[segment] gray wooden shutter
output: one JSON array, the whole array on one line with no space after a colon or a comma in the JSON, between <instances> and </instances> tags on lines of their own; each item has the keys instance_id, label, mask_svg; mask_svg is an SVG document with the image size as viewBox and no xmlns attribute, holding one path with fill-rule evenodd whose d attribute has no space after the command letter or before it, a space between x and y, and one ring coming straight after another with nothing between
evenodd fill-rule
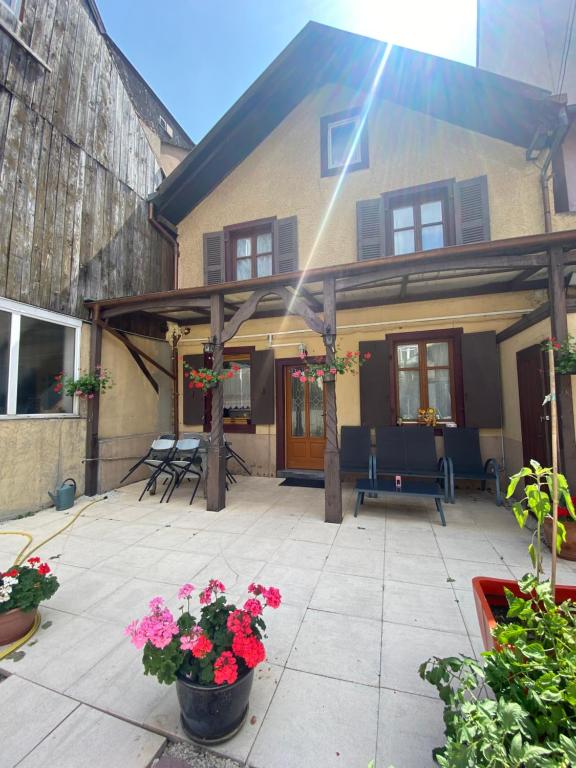
<instances>
[{"instance_id":1,"label":"gray wooden shutter","mask_svg":"<svg viewBox=\"0 0 576 768\"><path fill-rule=\"evenodd\" d=\"M275 420L274 371L274 353L272 349L251 352L251 424L273 424Z\"/></svg>"},{"instance_id":2,"label":"gray wooden shutter","mask_svg":"<svg viewBox=\"0 0 576 768\"><path fill-rule=\"evenodd\" d=\"M391 365L390 358L390 343L385 340L359 342L359 348L361 355L367 352L371 353L371 359L362 366L359 373L360 389L361 424L369 427L388 426L393 425L393 416L390 405L390 389L391 385L390 376Z\"/></svg>"},{"instance_id":3,"label":"gray wooden shutter","mask_svg":"<svg viewBox=\"0 0 576 768\"><path fill-rule=\"evenodd\" d=\"M211 284L217 284L225 282L226 277L225 272L225 246L224 231L208 233L203 234L204 281L206 285Z\"/></svg>"},{"instance_id":4,"label":"gray wooden shutter","mask_svg":"<svg viewBox=\"0 0 576 768\"><path fill-rule=\"evenodd\" d=\"M197 389L190 389L188 386L188 380L183 377L183 421L185 425L192 425L196 426L204 423L204 418L205 400L203 392ZM196 355L185 355L183 359L185 363L196 369L204 366L204 354Z\"/></svg>"},{"instance_id":5,"label":"gray wooden shutter","mask_svg":"<svg viewBox=\"0 0 576 768\"><path fill-rule=\"evenodd\" d=\"M456 241L458 245L490 240L490 226L487 178L486 175L454 183L454 206Z\"/></svg>"},{"instance_id":6,"label":"gray wooden shutter","mask_svg":"<svg viewBox=\"0 0 576 768\"><path fill-rule=\"evenodd\" d=\"M357 217L357 259L361 261L380 257L385 255L385 210L382 198L357 201L356 207Z\"/></svg>"},{"instance_id":7,"label":"gray wooden shutter","mask_svg":"<svg viewBox=\"0 0 576 768\"><path fill-rule=\"evenodd\" d=\"M296 216L285 218L274 221L274 268L275 273L286 273L293 272L298 270L298 243L297 220Z\"/></svg>"},{"instance_id":8,"label":"gray wooden shutter","mask_svg":"<svg viewBox=\"0 0 576 768\"><path fill-rule=\"evenodd\" d=\"M465 424L468 427L500 428L502 424L500 367L499 352L494 331L463 334L461 343L464 394Z\"/></svg>"}]
</instances>

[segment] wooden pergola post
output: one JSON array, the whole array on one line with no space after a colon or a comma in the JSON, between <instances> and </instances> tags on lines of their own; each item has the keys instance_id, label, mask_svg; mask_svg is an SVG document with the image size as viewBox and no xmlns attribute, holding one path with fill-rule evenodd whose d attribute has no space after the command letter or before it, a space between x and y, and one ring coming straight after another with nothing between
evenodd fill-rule
<instances>
[{"instance_id":1,"label":"wooden pergola post","mask_svg":"<svg viewBox=\"0 0 576 768\"><path fill-rule=\"evenodd\" d=\"M85 470L85 495L94 496L98 491L99 439L99 427L100 393L93 398L87 400L86 439L85 450L86 463ZM101 363L102 343L102 329L100 319L100 304L94 304L92 311L92 322L90 339L89 370L93 373Z\"/></svg>"},{"instance_id":2,"label":"wooden pergola post","mask_svg":"<svg viewBox=\"0 0 576 768\"><path fill-rule=\"evenodd\" d=\"M211 420L211 438L208 453L207 504L207 509L211 511L219 511L225 507L226 487L226 476L225 472L226 452L224 441L223 388L220 382L212 391ZM211 335L215 345L213 353L213 369L219 372L223 370L224 354L222 334L224 325L224 300L222 294L212 294L211 299Z\"/></svg>"},{"instance_id":3,"label":"wooden pergola post","mask_svg":"<svg viewBox=\"0 0 576 768\"><path fill-rule=\"evenodd\" d=\"M576 441L572 395L571 376L559 375L557 386L557 400L559 415L559 434L561 449L561 467L573 492L576 491ZM552 334L559 342L563 342L568 336L567 312L565 278L565 255L562 248L550 248L549 253L549 268L548 266L550 313Z\"/></svg>"},{"instance_id":4,"label":"wooden pergola post","mask_svg":"<svg viewBox=\"0 0 576 768\"><path fill-rule=\"evenodd\" d=\"M324 456L325 512L325 522L342 523L342 502L338 437L336 393L336 380L333 381L324 381L326 416L326 442ZM324 318L325 332L330 332L336 336L336 304L335 279L331 277L324 280ZM335 354L333 346L326 344L326 368L329 369L333 364Z\"/></svg>"}]
</instances>

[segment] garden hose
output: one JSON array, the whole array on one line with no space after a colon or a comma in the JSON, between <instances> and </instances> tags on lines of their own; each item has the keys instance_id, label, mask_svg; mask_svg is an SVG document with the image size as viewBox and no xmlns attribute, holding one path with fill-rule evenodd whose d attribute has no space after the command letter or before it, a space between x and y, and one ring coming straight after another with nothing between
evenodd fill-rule
<instances>
[{"instance_id":1,"label":"garden hose","mask_svg":"<svg viewBox=\"0 0 576 768\"><path fill-rule=\"evenodd\" d=\"M33 625L27 633L3 650L0 651L0 661L8 656L30 640L37 631L41 623L41 615L39 611L37 611Z\"/></svg>"}]
</instances>

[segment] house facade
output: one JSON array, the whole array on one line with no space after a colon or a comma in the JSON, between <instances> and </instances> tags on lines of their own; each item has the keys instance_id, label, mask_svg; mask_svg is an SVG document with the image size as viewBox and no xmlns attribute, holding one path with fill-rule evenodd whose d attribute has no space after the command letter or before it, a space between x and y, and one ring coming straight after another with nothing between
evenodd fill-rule
<instances>
[{"instance_id":1,"label":"house facade","mask_svg":"<svg viewBox=\"0 0 576 768\"><path fill-rule=\"evenodd\" d=\"M85 404L54 392L54 376L62 371L71 377L89 366L90 325L83 301L174 288L176 249L172 232L151 218L147 198L193 144L167 110L108 38L94 2L77 0L0 0L0 516L28 512L50 503L47 493L67 477L74 477L81 493L84 487L87 415ZM170 417L140 380L140 371L121 339L108 336L104 342L102 364L113 372L115 395L103 410L101 430L110 461L104 471L115 471L114 457L137 454ZM165 340L165 327L132 320L123 331L146 336L140 343L169 363L171 352Z\"/></svg>"},{"instance_id":2,"label":"house facade","mask_svg":"<svg viewBox=\"0 0 576 768\"><path fill-rule=\"evenodd\" d=\"M551 332L548 271L550 250L543 245L539 256L527 255L535 238L566 232L568 244L576 226L576 214L555 211L551 172L543 187L541 168L546 163L563 120L563 106L548 91L468 67L310 23L160 188L155 203L157 210L179 227L179 288L194 295L224 294L224 328L231 323L247 292L285 276L285 283L313 313L326 311L321 270L336 274L337 346L343 352L372 352L359 375L336 377L337 424L372 426L417 423L419 408L435 407L440 423L479 427L484 457L497 457L509 475L530 458L548 459L547 415L538 397L546 391L539 345ZM326 402L322 387L294 378L303 349L312 357L325 355L323 339L300 318L265 300L224 347L224 358L241 366L241 375L224 389L224 433L257 474L268 475L324 469ZM214 335L206 316L189 309L172 315L184 330L178 352L192 366L209 362L202 345ZM213 411L208 400L188 389L180 366L181 431L209 430ZM563 394L566 457L574 450L574 421L569 381ZM569 248L561 252L561 300L569 300L572 263ZM343 276L362 263L367 270L364 279ZM439 266L420 266L431 253ZM514 243L519 254L526 245L525 258L509 255ZM576 327L576 316L568 314L569 327ZM488 267L484 251L493 254Z\"/></svg>"}]
</instances>

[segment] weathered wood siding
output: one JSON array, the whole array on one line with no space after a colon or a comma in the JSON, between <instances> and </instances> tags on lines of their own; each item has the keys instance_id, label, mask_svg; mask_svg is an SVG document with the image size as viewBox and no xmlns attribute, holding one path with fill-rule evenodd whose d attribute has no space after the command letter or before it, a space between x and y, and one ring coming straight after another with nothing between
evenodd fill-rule
<instances>
[{"instance_id":1,"label":"weathered wood siding","mask_svg":"<svg viewBox=\"0 0 576 768\"><path fill-rule=\"evenodd\" d=\"M145 198L157 187L161 171L104 39L81 0L27 0L19 36L51 67L51 73L0 29L0 295L47 308L83 316L83 298L112 297L172 288L173 282L173 256L170 244L148 223Z\"/></svg>"}]
</instances>

